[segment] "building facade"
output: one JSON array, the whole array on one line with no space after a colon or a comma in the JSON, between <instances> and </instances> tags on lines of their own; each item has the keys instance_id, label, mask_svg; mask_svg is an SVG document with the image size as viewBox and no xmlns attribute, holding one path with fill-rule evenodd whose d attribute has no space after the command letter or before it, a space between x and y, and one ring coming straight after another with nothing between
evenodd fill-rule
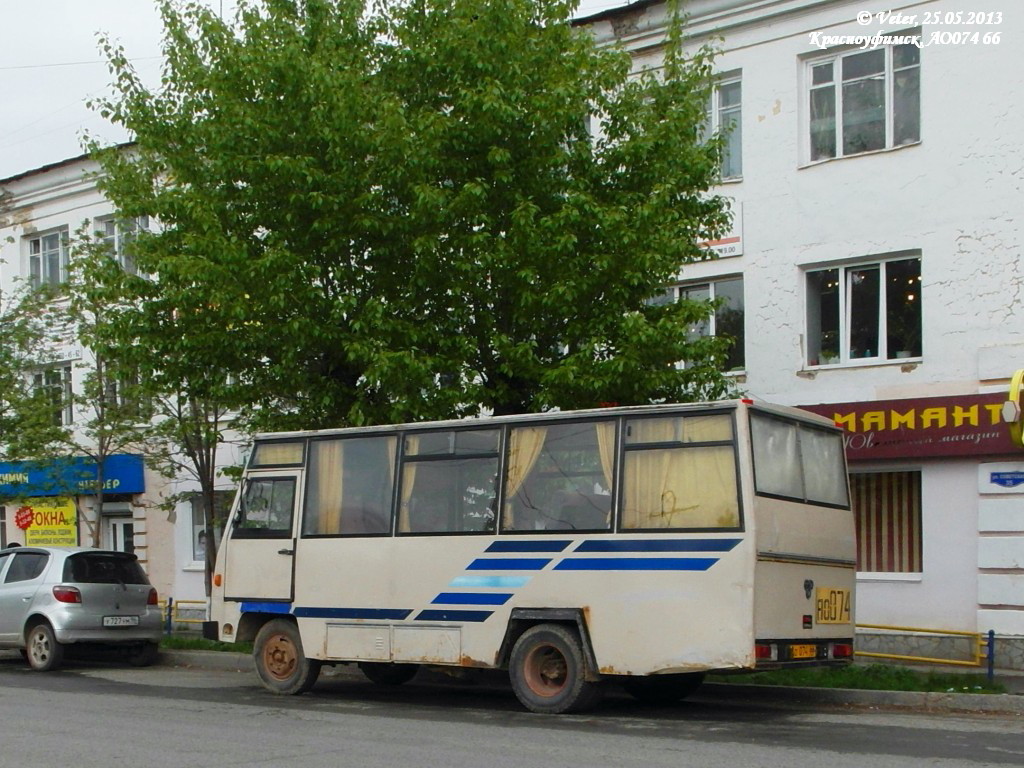
<instances>
[{"instance_id":1,"label":"building facade","mask_svg":"<svg viewBox=\"0 0 1024 768\"><path fill-rule=\"evenodd\" d=\"M201 613L205 599L202 509L192 492L198 493L198 485L187 478L169 482L147 467L140 453L112 455L104 466L105 488L102 509L87 487L96 470L82 457L69 456L65 461L45 466L0 461L0 547L13 543L47 545L91 545L95 530L99 546L136 553L161 596L192 607L181 614ZM125 269L134 269L129 248L134 233L151 225L147 219L125 222L114 218L111 204L99 193L92 179L99 167L86 157L69 159L0 180L0 186L9 196L0 235L0 290L9 296L19 282L60 284L66 278L72 241L83 226L105 240ZM54 341L43 357L48 361L34 373L34 385L54 391L54 417L71 426L82 419L67 396L71 391L79 392L90 363L89 351L74 337ZM223 466L240 463L235 446L225 445L220 460ZM171 495L182 499L168 510L163 502ZM230 496L233 484L225 479L223 492Z\"/></svg>"},{"instance_id":2,"label":"building facade","mask_svg":"<svg viewBox=\"0 0 1024 768\"><path fill-rule=\"evenodd\" d=\"M706 114L711 130L730 130L718 193L732 200L734 231L713 246L720 258L682 269L676 294L725 300L704 333L726 332L740 340L730 362L739 387L753 397L810 408L845 423L858 528L858 624L997 633L996 655L1005 666L1024 667L1024 451L1011 441L1000 411L1013 371L1024 367L1024 324L1021 211L1024 200L1024 78L1019 45L1024 27L1015 2L992 0L970 12L962 3L938 0L874 6L861 0L690 0L685 46L715 45L717 84ZM636 72L661 66L666 20L665 3L641 1L579 20L602 42L631 52ZM891 634L865 632L862 647ZM921 639L910 632L902 641L912 645Z\"/></svg>"}]
</instances>

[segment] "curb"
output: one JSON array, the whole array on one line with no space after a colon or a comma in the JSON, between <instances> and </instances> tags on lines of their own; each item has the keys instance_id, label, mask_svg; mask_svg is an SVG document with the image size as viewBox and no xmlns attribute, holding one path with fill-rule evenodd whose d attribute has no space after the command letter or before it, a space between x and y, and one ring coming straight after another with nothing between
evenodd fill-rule
<instances>
[{"instance_id":1,"label":"curb","mask_svg":"<svg viewBox=\"0 0 1024 768\"><path fill-rule=\"evenodd\" d=\"M710 682L704 685L696 695L723 701L761 705L772 704L798 706L858 707L891 710L911 709L932 712L959 712L1024 715L1024 696L1011 694L975 694L935 692L876 691L868 690L790 687ZM253 661L250 655L232 652L163 650L158 663L165 666L254 673ZM362 675L354 665L337 665L324 673L361 679Z\"/></svg>"},{"instance_id":2,"label":"curb","mask_svg":"<svg viewBox=\"0 0 1024 768\"><path fill-rule=\"evenodd\" d=\"M756 685L736 683L705 683L700 691L722 699L763 704L771 702L786 705L812 706L816 705L841 706L893 710L909 709L932 712L962 712L1024 715L1024 696L1009 694L976 694L945 692L882 691L851 689L808 688Z\"/></svg>"}]
</instances>

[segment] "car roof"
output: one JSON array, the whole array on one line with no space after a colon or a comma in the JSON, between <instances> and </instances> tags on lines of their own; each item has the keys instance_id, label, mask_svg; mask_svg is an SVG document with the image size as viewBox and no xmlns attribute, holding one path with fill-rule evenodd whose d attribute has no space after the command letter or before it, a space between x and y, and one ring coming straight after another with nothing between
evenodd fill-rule
<instances>
[{"instance_id":1,"label":"car roof","mask_svg":"<svg viewBox=\"0 0 1024 768\"><path fill-rule=\"evenodd\" d=\"M19 546L15 547L8 547L0 551L1 554L24 552L30 552L43 553L67 557L82 553L92 553L106 555L135 558L135 554L114 550L96 549L88 547L49 547L27 546Z\"/></svg>"}]
</instances>

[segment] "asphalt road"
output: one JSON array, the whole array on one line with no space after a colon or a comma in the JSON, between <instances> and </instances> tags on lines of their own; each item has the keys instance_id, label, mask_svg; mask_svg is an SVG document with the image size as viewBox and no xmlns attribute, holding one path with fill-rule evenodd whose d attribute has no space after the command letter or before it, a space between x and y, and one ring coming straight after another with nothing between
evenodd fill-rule
<instances>
[{"instance_id":1,"label":"asphalt road","mask_svg":"<svg viewBox=\"0 0 1024 768\"><path fill-rule=\"evenodd\" d=\"M523 712L506 685L494 679L469 684L426 676L398 689L383 689L350 674L325 677L304 697L279 697L263 691L251 673L203 668L156 667L142 670L117 664L76 663L55 674L32 673L17 657L0 657L0 768L29 766L86 768L116 766L333 766L358 768L440 766L455 768L551 768L555 767L688 768L783 766L787 768L941 766L1024 765L1024 718L1016 716L880 712L869 708L809 707L735 698L709 690L671 709L647 708L614 693L592 714L554 717Z\"/></svg>"}]
</instances>

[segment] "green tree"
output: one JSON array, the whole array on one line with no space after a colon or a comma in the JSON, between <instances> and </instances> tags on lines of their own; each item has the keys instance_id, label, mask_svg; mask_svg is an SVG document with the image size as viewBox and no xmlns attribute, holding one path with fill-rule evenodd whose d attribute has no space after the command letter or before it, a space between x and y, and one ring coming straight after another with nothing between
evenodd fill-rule
<instances>
[{"instance_id":1,"label":"green tree","mask_svg":"<svg viewBox=\"0 0 1024 768\"><path fill-rule=\"evenodd\" d=\"M147 465L168 480L181 481L190 478L200 489L166 494L159 505L170 512L181 502L198 494L204 514L206 578L206 589L209 594L218 541L214 534L223 527L217 497L217 481L226 468L217 453L222 445L244 437L244 423L238 419L239 403L232 378L223 365L201 366L193 363L188 354L198 340L212 331L203 313L171 313L171 317L155 317L156 327L147 325L155 319L145 310L161 288L148 275L125 269L94 243L88 256L77 260L80 306L100 309L102 320L89 326L89 341L96 360L116 360L123 379L129 380L122 403L136 413L136 449L144 455ZM160 336L164 321L171 322L171 332L180 334L183 346L177 354L170 344L161 347L163 354L156 354L144 345ZM135 250L151 236L143 231L131 245L132 262L137 258Z\"/></svg>"},{"instance_id":2,"label":"green tree","mask_svg":"<svg viewBox=\"0 0 1024 768\"><path fill-rule=\"evenodd\" d=\"M371 5L359 0L242 0L234 23L226 23L199 4L162 1L165 67L159 89L149 89L139 80L120 46L104 41L116 89L95 108L135 136L131 151L100 151L102 188L124 216L153 215L163 229L138 244L138 264L159 278L144 288L144 299L117 317L119 344L140 346L163 366L224 373L243 415L260 427L322 427L476 414L717 397L728 388L719 370L728 343L722 339L689 339L685 329L712 311L707 303L649 301L684 265L708 257L697 243L721 232L727 220L724 202L707 191L716 179L720 144L699 137L710 80L710 54L704 49L688 59L680 51L682 22L672 24L663 70L631 78L628 53L596 46L590 34L569 24L575 0L433 0Z\"/></svg>"}]
</instances>

